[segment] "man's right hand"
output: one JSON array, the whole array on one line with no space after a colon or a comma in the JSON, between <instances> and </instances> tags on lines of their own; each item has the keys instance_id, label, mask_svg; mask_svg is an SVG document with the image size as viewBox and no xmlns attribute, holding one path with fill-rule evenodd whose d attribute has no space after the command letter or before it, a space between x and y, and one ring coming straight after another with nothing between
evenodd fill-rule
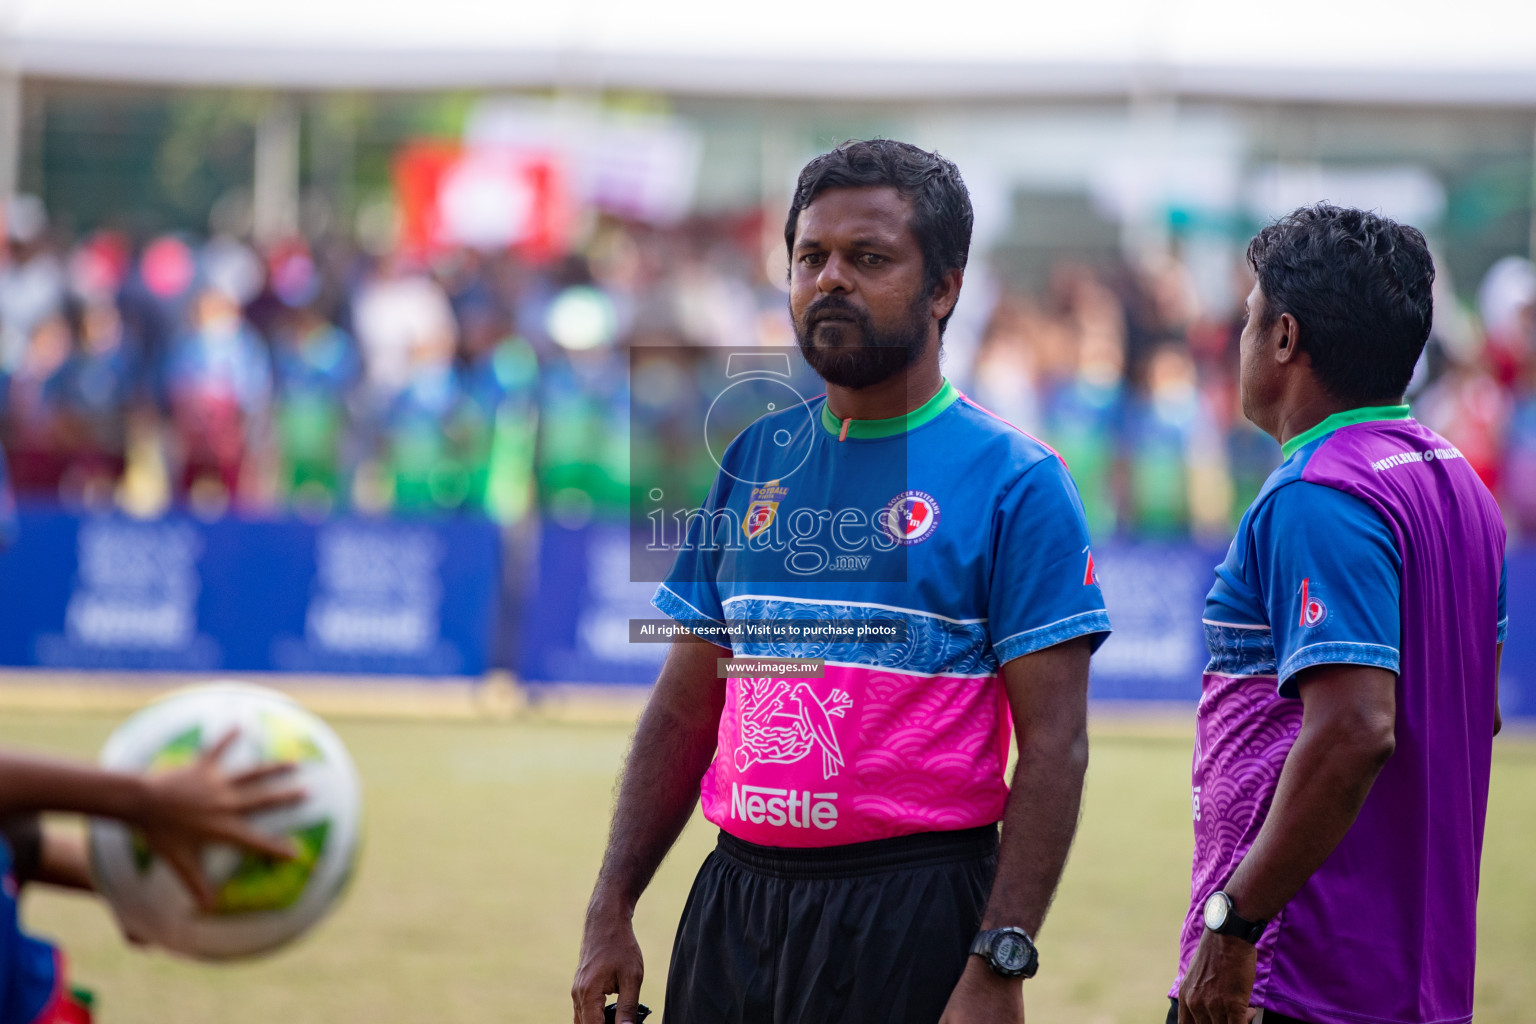
<instances>
[{"instance_id":1,"label":"man's right hand","mask_svg":"<svg viewBox=\"0 0 1536 1024\"><path fill-rule=\"evenodd\" d=\"M151 849L173 869L203 909L212 909L217 899L199 864L202 847L209 842L221 842L279 859L290 859L295 853L288 841L260 833L246 818L252 813L295 804L305 797L298 786L273 784L294 769L294 765L276 762L235 773L226 773L218 762L237 736L233 729L188 766L143 777L144 803L133 823L139 827Z\"/></svg>"},{"instance_id":2,"label":"man's right hand","mask_svg":"<svg viewBox=\"0 0 1536 1024\"><path fill-rule=\"evenodd\" d=\"M642 953L634 933L631 915L594 909L587 914L579 965L572 988L575 1024L603 1024L606 996L617 993L616 1024L635 1024L644 969Z\"/></svg>"},{"instance_id":3,"label":"man's right hand","mask_svg":"<svg viewBox=\"0 0 1536 1024\"><path fill-rule=\"evenodd\" d=\"M636 903L698 804L701 781L715 752L726 689L717 674L717 661L730 650L686 635L673 643L636 731L621 778L603 863L586 916L580 960L571 992L576 1024L603 1024L605 995L617 992L616 1024L635 1024L644 965L632 922Z\"/></svg>"}]
</instances>

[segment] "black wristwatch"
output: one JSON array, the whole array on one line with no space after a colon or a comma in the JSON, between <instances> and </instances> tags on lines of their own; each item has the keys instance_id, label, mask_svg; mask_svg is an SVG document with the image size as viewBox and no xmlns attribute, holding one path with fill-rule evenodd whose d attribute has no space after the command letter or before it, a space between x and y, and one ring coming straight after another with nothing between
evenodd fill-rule
<instances>
[{"instance_id":1,"label":"black wristwatch","mask_svg":"<svg viewBox=\"0 0 1536 1024\"><path fill-rule=\"evenodd\" d=\"M970 948L970 955L982 957L994 973L1007 978L1032 978L1038 969L1038 952L1031 938L1023 929L1014 926L981 931L975 938Z\"/></svg>"},{"instance_id":2,"label":"black wristwatch","mask_svg":"<svg viewBox=\"0 0 1536 1024\"><path fill-rule=\"evenodd\" d=\"M1234 936L1251 944L1256 944L1267 925L1267 921L1249 921L1239 916L1233 909L1233 900L1226 892L1219 890L1210 895L1205 902L1203 913L1204 924L1207 929L1218 934Z\"/></svg>"}]
</instances>

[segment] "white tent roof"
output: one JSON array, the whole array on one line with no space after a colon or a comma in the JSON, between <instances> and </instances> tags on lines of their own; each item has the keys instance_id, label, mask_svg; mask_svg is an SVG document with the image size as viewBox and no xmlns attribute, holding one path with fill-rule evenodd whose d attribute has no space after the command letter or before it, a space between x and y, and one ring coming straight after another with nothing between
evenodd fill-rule
<instances>
[{"instance_id":1,"label":"white tent roof","mask_svg":"<svg viewBox=\"0 0 1536 1024\"><path fill-rule=\"evenodd\" d=\"M147 82L323 88L539 87L646 89L680 93L906 99L996 96L1170 94L1374 102L1536 105L1536 5L1526 0L1460 0L1455 4L1417 0L1300 0L1264 5L1217 0L1012 0L954 0L801 6L709 0L543 0L539 3L480 0L0 0L0 64L26 75Z\"/></svg>"}]
</instances>

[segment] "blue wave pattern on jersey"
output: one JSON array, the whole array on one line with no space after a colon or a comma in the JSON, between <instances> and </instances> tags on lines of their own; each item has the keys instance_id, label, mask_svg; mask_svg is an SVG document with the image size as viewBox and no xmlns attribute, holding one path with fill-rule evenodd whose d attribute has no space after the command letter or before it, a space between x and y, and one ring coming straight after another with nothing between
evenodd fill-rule
<instances>
[{"instance_id":1,"label":"blue wave pattern on jersey","mask_svg":"<svg viewBox=\"0 0 1536 1024\"><path fill-rule=\"evenodd\" d=\"M1243 628L1204 622L1205 639L1210 656L1205 672L1233 676L1273 675L1278 671L1272 632L1267 628Z\"/></svg>"},{"instance_id":2,"label":"blue wave pattern on jersey","mask_svg":"<svg viewBox=\"0 0 1536 1024\"><path fill-rule=\"evenodd\" d=\"M911 611L837 602L814 602L743 595L725 600L727 616L734 621L820 621L842 623L876 620L898 620L906 624L906 641L857 643L828 641L737 641L732 650L739 656L812 658L915 673L982 676L995 674L999 668L984 621L961 622Z\"/></svg>"}]
</instances>

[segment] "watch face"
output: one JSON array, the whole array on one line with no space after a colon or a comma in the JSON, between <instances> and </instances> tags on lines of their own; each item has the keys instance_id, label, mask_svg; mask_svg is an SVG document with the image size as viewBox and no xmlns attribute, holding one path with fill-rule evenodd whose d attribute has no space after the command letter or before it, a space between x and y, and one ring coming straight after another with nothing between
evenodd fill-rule
<instances>
[{"instance_id":1,"label":"watch face","mask_svg":"<svg viewBox=\"0 0 1536 1024\"><path fill-rule=\"evenodd\" d=\"M1006 933L997 937L992 947L992 955L995 962L1001 969L1010 972L1022 971L1027 964L1028 952L1026 945L1019 937Z\"/></svg>"},{"instance_id":2,"label":"watch face","mask_svg":"<svg viewBox=\"0 0 1536 1024\"><path fill-rule=\"evenodd\" d=\"M1203 914L1205 926L1213 931L1218 930L1225 924L1229 911L1229 904L1224 894L1220 892L1215 892L1205 902Z\"/></svg>"}]
</instances>

